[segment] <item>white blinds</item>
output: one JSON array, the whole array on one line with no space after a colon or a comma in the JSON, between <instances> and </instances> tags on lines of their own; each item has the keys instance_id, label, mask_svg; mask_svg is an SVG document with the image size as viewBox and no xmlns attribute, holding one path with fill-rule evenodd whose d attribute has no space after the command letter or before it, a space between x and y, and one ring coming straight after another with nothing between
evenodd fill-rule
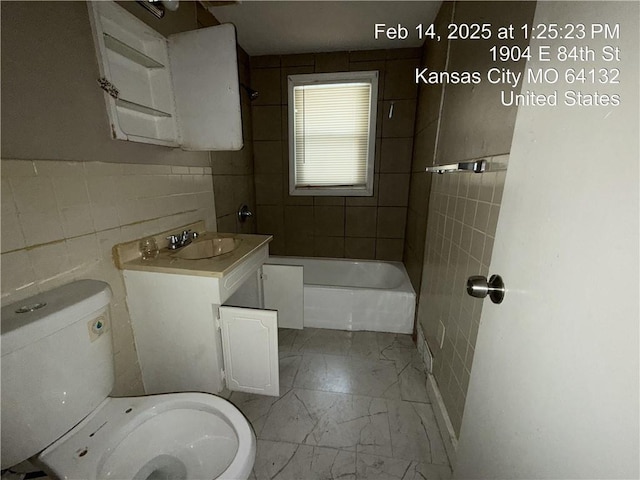
<instances>
[{"instance_id":1,"label":"white blinds","mask_svg":"<svg viewBox=\"0 0 640 480\"><path fill-rule=\"evenodd\" d=\"M369 130L371 99L371 83L354 82L317 85L295 86L293 90L295 111L294 122L295 142L294 146L295 162L295 187L337 187L342 186L365 187L367 180L367 165L369 142Z\"/></svg>"}]
</instances>

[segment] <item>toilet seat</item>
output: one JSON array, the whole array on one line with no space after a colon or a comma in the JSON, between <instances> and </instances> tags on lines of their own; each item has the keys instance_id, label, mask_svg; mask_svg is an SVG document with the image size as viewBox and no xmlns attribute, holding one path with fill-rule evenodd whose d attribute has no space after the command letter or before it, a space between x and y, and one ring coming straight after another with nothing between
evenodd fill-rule
<instances>
[{"instance_id":1,"label":"toilet seat","mask_svg":"<svg viewBox=\"0 0 640 480\"><path fill-rule=\"evenodd\" d=\"M107 398L98 408L66 434L43 451L37 458L44 468L62 479L128 479L143 480L155 478L172 479L213 479L217 478L248 479L255 459L256 445L255 436L248 422L238 409L229 402L217 396L200 393L178 393L126 398Z\"/></svg>"}]
</instances>

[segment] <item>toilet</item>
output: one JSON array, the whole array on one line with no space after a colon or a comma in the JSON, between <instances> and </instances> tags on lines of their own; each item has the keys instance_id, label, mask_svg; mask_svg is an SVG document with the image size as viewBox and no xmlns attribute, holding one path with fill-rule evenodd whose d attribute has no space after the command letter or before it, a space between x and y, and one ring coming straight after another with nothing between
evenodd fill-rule
<instances>
[{"instance_id":1,"label":"toilet","mask_svg":"<svg viewBox=\"0 0 640 480\"><path fill-rule=\"evenodd\" d=\"M1 464L4 469L29 459L51 476L62 479L130 479L141 480L164 479L248 479L255 461L256 441L252 428L239 410L225 399L207 393L180 393L118 398L110 397L114 379L109 310L111 291L106 283L93 280L80 280L3 308L1 329L2 425Z\"/></svg>"}]
</instances>

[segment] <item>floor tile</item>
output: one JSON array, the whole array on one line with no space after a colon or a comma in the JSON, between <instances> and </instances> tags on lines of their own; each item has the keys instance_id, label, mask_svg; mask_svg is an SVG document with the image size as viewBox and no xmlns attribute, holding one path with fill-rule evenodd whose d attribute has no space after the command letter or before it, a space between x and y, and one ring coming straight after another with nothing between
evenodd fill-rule
<instances>
[{"instance_id":1,"label":"floor tile","mask_svg":"<svg viewBox=\"0 0 640 480\"><path fill-rule=\"evenodd\" d=\"M383 332L377 332L377 340L380 350L390 347L398 347L415 348L411 335L405 334L399 334Z\"/></svg>"},{"instance_id":2,"label":"floor tile","mask_svg":"<svg viewBox=\"0 0 640 480\"><path fill-rule=\"evenodd\" d=\"M428 400L424 367L410 335L375 332L355 332L307 328L302 330L279 329L280 398L232 392L230 398L250 420L258 440L256 460L251 479L285 480L290 479L354 479L448 480L451 476L448 460L432 408Z\"/></svg>"},{"instance_id":3,"label":"floor tile","mask_svg":"<svg viewBox=\"0 0 640 480\"><path fill-rule=\"evenodd\" d=\"M419 359L417 351L415 348L401 346L396 343L392 343L381 350L378 358L386 360L393 361L396 367L397 372L400 373L409 364L414 360Z\"/></svg>"},{"instance_id":4,"label":"floor tile","mask_svg":"<svg viewBox=\"0 0 640 480\"><path fill-rule=\"evenodd\" d=\"M273 405L258 438L262 439L306 444L390 456L392 452L386 399L299 389L293 389L279 402Z\"/></svg>"},{"instance_id":5,"label":"floor tile","mask_svg":"<svg viewBox=\"0 0 640 480\"><path fill-rule=\"evenodd\" d=\"M428 397L426 379L423 363L416 355L412 360L399 374L399 381L400 393L402 400L424 403L430 403Z\"/></svg>"},{"instance_id":6,"label":"floor tile","mask_svg":"<svg viewBox=\"0 0 640 480\"><path fill-rule=\"evenodd\" d=\"M318 353L338 355L347 355L351 347L353 332L348 331L324 329L303 329L302 334L298 333L290 351L302 353L313 352Z\"/></svg>"},{"instance_id":7,"label":"floor tile","mask_svg":"<svg viewBox=\"0 0 640 480\"><path fill-rule=\"evenodd\" d=\"M303 357L299 354L287 352L279 352L279 378L280 386L293 386L294 381Z\"/></svg>"},{"instance_id":8,"label":"floor tile","mask_svg":"<svg viewBox=\"0 0 640 480\"><path fill-rule=\"evenodd\" d=\"M351 347L348 353L351 356L359 356L371 358L380 358L380 348L378 347L377 336L377 332L357 331L353 333Z\"/></svg>"},{"instance_id":9,"label":"floor tile","mask_svg":"<svg viewBox=\"0 0 640 480\"><path fill-rule=\"evenodd\" d=\"M260 440L257 446L256 462L254 468L255 478L259 480L294 480L307 479L311 480L330 479L336 479L355 480L356 461L355 453L324 447L318 447Z\"/></svg>"},{"instance_id":10,"label":"floor tile","mask_svg":"<svg viewBox=\"0 0 640 480\"><path fill-rule=\"evenodd\" d=\"M340 395L333 393L316 391L312 392L296 389L292 389L277 402L269 412L264 425L258 438L296 443L304 443L315 427L318 421L336 402Z\"/></svg>"},{"instance_id":11,"label":"floor tile","mask_svg":"<svg viewBox=\"0 0 640 480\"><path fill-rule=\"evenodd\" d=\"M254 478L261 480L271 479L281 471L291 460L299 447L299 445L292 443L277 442L258 440L256 447L256 457L253 469Z\"/></svg>"},{"instance_id":12,"label":"floor tile","mask_svg":"<svg viewBox=\"0 0 640 480\"><path fill-rule=\"evenodd\" d=\"M447 465L431 464L412 462L412 463L402 480L450 480L452 476L451 468Z\"/></svg>"},{"instance_id":13,"label":"floor tile","mask_svg":"<svg viewBox=\"0 0 640 480\"><path fill-rule=\"evenodd\" d=\"M305 443L344 449L387 455L391 455L391 445L386 401L382 399L361 396L339 395L332 407L321 416L309 436L305 439Z\"/></svg>"},{"instance_id":14,"label":"floor tile","mask_svg":"<svg viewBox=\"0 0 640 480\"><path fill-rule=\"evenodd\" d=\"M379 456L363 454L357 454L356 471L357 479L370 480L389 480L393 479L404 480L449 480L451 477L451 471L447 465L436 465L409 461L401 459Z\"/></svg>"},{"instance_id":15,"label":"floor tile","mask_svg":"<svg viewBox=\"0 0 640 480\"><path fill-rule=\"evenodd\" d=\"M359 480L387 480L396 479L401 480L407 472L412 462L408 460L362 454L357 455L356 472L356 478Z\"/></svg>"},{"instance_id":16,"label":"floor tile","mask_svg":"<svg viewBox=\"0 0 640 480\"><path fill-rule=\"evenodd\" d=\"M278 330L278 346L279 352L290 352L294 341L298 332L303 330L280 328Z\"/></svg>"},{"instance_id":17,"label":"floor tile","mask_svg":"<svg viewBox=\"0 0 640 480\"><path fill-rule=\"evenodd\" d=\"M393 457L425 463L448 465L448 459L432 408L430 404L387 400Z\"/></svg>"},{"instance_id":18,"label":"floor tile","mask_svg":"<svg viewBox=\"0 0 640 480\"><path fill-rule=\"evenodd\" d=\"M245 416L251 424L257 437L259 438L265 422L274 404L280 401L291 388L280 385L280 397L276 397L263 395L258 395L241 392L232 392L229 399Z\"/></svg>"},{"instance_id":19,"label":"floor tile","mask_svg":"<svg viewBox=\"0 0 640 480\"><path fill-rule=\"evenodd\" d=\"M312 354L304 354L293 387L344 393L348 393L388 398L399 398L399 387L398 376L393 362L384 360L332 355Z\"/></svg>"}]
</instances>

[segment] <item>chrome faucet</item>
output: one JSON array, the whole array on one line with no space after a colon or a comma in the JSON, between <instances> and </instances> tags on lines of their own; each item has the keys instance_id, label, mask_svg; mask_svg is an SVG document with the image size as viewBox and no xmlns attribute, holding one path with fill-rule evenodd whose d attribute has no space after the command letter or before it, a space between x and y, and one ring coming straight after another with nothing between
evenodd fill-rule
<instances>
[{"instance_id":1,"label":"chrome faucet","mask_svg":"<svg viewBox=\"0 0 640 480\"><path fill-rule=\"evenodd\" d=\"M193 232L189 229L190 230L185 230L178 234L173 234L166 237L169 241L168 250L174 250L189 245L194 239L198 237L198 232Z\"/></svg>"}]
</instances>

